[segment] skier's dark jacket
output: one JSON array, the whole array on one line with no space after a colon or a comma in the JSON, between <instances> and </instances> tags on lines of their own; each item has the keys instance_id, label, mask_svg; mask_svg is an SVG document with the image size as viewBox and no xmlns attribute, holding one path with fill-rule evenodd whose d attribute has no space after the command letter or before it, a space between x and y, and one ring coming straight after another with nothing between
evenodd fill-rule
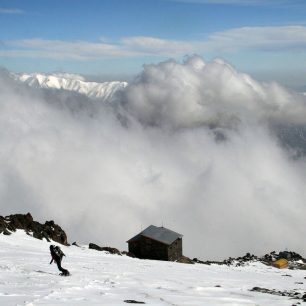
<instances>
[{"instance_id":1,"label":"skier's dark jacket","mask_svg":"<svg viewBox=\"0 0 306 306\"><path fill-rule=\"evenodd\" d=\"M50 245L50 250L52 258L51 263L50 261L50 265L53 261L53 260L57 263L59 261L61 263L63 256L66 256L58 246Z\"/></svg>"},{"instance_id":2,"label":"skier's dark jacket","mask_svg":"<svg viewBox=\"0 0 306 306\"><path fill-rule=\"evenodd\" d=\"M50 264L52 264L53 261L55 261L59 270L62 272L62 275L69 275L69 271L61 267L61 265L62 257L65 256L65 255L58 246L50 245L50 251L52 259L51 260Z\"/></svg>"}]
</instances>

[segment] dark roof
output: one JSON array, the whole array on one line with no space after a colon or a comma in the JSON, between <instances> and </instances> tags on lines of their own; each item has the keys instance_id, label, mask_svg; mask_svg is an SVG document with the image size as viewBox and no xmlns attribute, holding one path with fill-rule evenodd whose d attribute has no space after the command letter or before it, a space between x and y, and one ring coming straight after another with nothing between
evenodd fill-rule
<instances>
[{"instance_id":1,"label":"dark roof","mask_svg":"<svg viewBox=\"0 0 306 306\"><path fill-rule=\"evenodd\" d=\"M180 234L163 227L157 227L153 225L151 225L148 227L140 233L129 240L126 242L130 242L138 240L141 236L143 236L162 243L169 245L173 243L176 239L184 237Z\"/></svg>"}]
</instances>

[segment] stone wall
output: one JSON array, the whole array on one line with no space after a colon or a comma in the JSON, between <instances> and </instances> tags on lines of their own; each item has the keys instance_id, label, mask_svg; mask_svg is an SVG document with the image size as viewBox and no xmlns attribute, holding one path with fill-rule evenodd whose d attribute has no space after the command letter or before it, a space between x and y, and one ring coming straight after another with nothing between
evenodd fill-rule
<instances>
[{"instance_id":1,"label":"stone wall","mask_svg":"<svg viewBox=\"0 0 306 306\"><path fill-rule=\"evenodd\" d=\"M129 252L133 253L136 257L143 259L167 260L168 260L168 246L164 244L146 237L140 236L138 240L129 243Z\"/></svg>"},{"instance_id":2,"label":"stone wall","mask_svg":"<svg viewBox=\"0 0 306 306\"><path fill-rule=\"evenodd\" d=\"M182 256L182 240L183 239L179 238L171 244L168 249L168 259L169 261L173 261L180 260Z\"/></svg>"}]
</instances>

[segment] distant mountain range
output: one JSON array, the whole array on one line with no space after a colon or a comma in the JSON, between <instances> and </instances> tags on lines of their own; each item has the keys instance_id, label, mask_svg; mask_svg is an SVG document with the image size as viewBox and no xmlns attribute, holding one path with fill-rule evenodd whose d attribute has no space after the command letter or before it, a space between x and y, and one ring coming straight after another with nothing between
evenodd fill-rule
<instances>
[{"instance_id":1,"label":"distant mountain range","mask_svg":"<svg viewBox=\"0 0 306 306\"><path fill-rule=\"evenodd\" d=\"M11 77L16 80L24 83L32 87L50 89L66 90L80 94L86 95L89 99L99 99L111 101L111 99L116 92L125 88L129 83L120 81L104 82L88 82L83 76L75 74L63 73L44 74L40 73L33 73L29 74L25 73L10 73ZM272 127L282 145L286 147L286 148L295 152L296 157L305 156L306 154L306 126L302 125L289 125L277 125Z\"/></svg>"},{"instance_id":2,"label":"distant mountain range","mask_svg":"<svg viewBox=\"0 0 306 306\"><path fill-rule=\"evenodd\" d=\"M82 76L74 74L62 73L47 74L37 73L25 74L27 73L11 73L12 78L16 80L20 81L32 87L51 89L60 89L77 92L78 93L83 94L91 98L99 98L105 100L111 98L114 94L116 92L126 87L129 84L126 82L115 81L109 82L104 82L100 83L96 82L89 82L85 80Z\"/></svg>"}]
</instances>

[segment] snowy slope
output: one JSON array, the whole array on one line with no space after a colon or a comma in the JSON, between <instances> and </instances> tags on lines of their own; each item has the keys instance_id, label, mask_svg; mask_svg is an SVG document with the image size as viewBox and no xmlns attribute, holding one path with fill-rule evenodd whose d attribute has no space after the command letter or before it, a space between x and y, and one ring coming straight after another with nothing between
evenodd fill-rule
<instances>
[{"instance_id":1,"label":"snowy slope","mask_svg":"<svg viewBox=\"0 0 306 306\"><path fill-rule=\"evenodd\" d=\"M72 275L68 277L60 277L55 264L50 265L49 242L41 241L28 236L21 230L10 236L0 235L0 305L128 305L123 300L133 300L142 301L149 305L205 305L209 306L218 305L265 305L270 306L293 305L296 301L285 297L248 291L255 286L264 287L270 289L286 290L296 289L305 290L304 280L305 272L296 270L280 270L255 263L245 267L210 266L198 264L192 265L175 263L133 259L125 256L111 255L82 247L71 246L62 248L66 256L63 261L63 267L69 269Z\"/></svg>"},{"instance_id":2,"label":"snowy slope","mask_svg":"<svg viewBox=\"0 0 306 306\"><path fill-rule=\"evenodd\" d=\"M30 74L11 74L14 79L25 83L32 87L36 87L56 89L61 89L78 92L79 93L84 94L92 98L102 98L105 100L112 97L116 91L126 87L127 83L118 81L98 83L96 82L87 82L82 76L73 74L66 74L68 73L60 74L45 74L34 73Z\"/></svg>"}]
</instances>

